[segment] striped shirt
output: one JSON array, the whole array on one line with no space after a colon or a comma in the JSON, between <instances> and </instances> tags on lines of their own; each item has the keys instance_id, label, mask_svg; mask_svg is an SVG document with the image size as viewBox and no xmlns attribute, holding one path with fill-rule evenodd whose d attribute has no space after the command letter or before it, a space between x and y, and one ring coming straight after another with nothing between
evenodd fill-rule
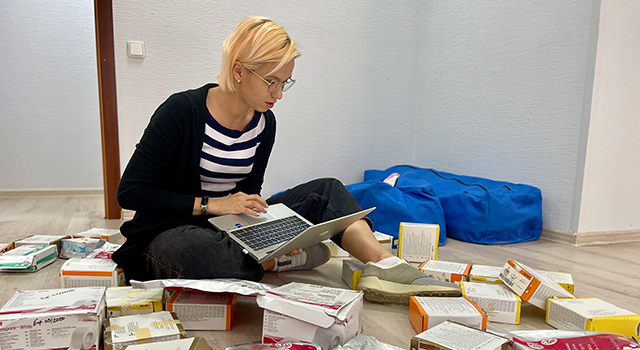
<instances>
[{"instance_id":1,"label":"striped shirt","mask_svg":"<svg viewBox=\"0 0 640 350\"><path fill-rule=\"evenodd\" d=\"M266 121L263 114L256 111L253 118L247 127L246 131L240 131L228 129L218 123L207 110L204 140L201 153L200 170L201 186L204 193L213 198L219 198L231 194L237 183L244 179L252 170L256 151L261 141Z\"/></svg>"}]
</instances>

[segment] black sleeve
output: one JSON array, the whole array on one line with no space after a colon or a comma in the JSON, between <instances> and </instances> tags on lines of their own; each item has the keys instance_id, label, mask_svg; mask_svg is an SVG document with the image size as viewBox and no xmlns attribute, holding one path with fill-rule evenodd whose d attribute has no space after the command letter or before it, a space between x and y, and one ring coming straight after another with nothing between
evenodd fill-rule
<instances>
[{"instance_id":1,"label":"black sleeve","mask_svg":"<svg viewBox=\"0 0 640 350\"><path fill-rule=\"evenodd\" d=\"M172 189L178 188L173 183L180 181L172 168L180 164L179 160L181 148L186 142L185 138L188 133L186 129L189 125L186 121L192 118L192 109L187 98L178 94L174 94L155 111L124 172L118 188L117 199L122 208L155 214L170 213L174 215L191 215L195 196L175 193Z\"/></svg>"},{"instance_id":2,"label":"black sleeve","mask_svg":"<svg viewBox=\"0 0 640 350\"><path fill-rule=\"evenodd\" d=\"M253 168L249 176L240 182L239 182L234 191L235 192L243 192L247 194L261 194L262 185L264 181L264 176L269 158L275 141L276 123L274 114L269 110L265 113L266 125L262 140L256 151Z\"/></svg>"}]
</instances>

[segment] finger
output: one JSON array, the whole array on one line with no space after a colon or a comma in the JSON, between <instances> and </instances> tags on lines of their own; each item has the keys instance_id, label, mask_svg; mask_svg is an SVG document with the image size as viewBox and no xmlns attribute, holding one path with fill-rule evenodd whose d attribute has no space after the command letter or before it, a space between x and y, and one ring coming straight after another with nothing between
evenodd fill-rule
<instances>
[{"instance_id":1,"label":"finger","mask_svg":"<svg viewBox=\"0 0 640 350\"><path fill-rule=\"evenodd\" d=\"M243 212L252 216L258 217L261 214L255 210L251 208L245 208Z\"/></svg>"},{"instance_id":2,"label":"finger","mask_svg":"<svg viewBox=\"0 0 640 350\"><path fill-rule=\"evenodd\" d=\"M265 199L258 195L252 195L251 194L250 199L254 207L259 210L263 212L265 212L268 207L268 205Z\"/></svg>"}]
</instances>

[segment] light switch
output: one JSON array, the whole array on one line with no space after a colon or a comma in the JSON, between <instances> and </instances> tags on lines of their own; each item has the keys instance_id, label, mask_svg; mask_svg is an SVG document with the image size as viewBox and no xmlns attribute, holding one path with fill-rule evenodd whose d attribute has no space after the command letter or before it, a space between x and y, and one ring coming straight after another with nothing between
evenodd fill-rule
<instances>
[{"instance_id":1,"label":"light switch","mask_svg":"<svg viewBox=\"0 0 640 350\"><path fill-rule=\"evenodd\" d=\"M128 41L128 56L134 58L145 58L144 43L140 41Z\"/></svg>"}]
</instances>

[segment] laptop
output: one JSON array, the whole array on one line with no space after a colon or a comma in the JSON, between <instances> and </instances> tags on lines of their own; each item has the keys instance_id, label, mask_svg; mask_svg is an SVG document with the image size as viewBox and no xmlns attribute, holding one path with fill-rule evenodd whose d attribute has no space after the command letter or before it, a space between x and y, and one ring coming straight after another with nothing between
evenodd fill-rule
<instances>
[{"instance_id":1,"label":"laptop","mask_svg":"<svg viewBox=\"0 0 640 350\"><path fill-rule=\"evenodd\" d=\"M305 248L318 243L331 237L340 232L375 209L375 207L318 224L313 224L282 203L268 206L267 213L261 213L256 217L245 214L233 214L214 217L209 219L210 223L217 228L226 233L243 248L243 252L250 255L260 263L279 257L299 248Z\"/></svg>"}]
</instances>

